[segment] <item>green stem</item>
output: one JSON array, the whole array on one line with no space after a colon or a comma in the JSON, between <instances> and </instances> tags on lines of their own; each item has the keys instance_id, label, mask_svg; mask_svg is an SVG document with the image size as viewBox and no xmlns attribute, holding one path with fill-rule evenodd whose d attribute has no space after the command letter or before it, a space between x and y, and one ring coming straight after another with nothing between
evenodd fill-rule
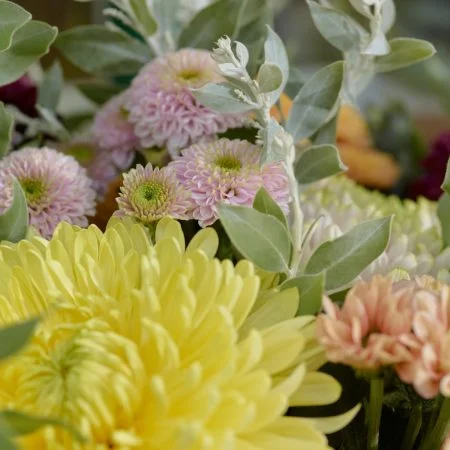
<instances>
[{"instance_id":1,"label":"green stem","mask_svg":"<svg viewBox=\"0 0 450 450\"><path fill-rule=\"evenodd\" d=\"M370 396L369 405L366 413L368 416L368 431L367 450L378 450L379 438L379 431L382 411L384 390L384 379L379 376L375 376L371 379L370 386Z\"/></svg>"},{"instance_id":2,"label":"green stem","mask_svg":"<svg viewBox=\"0 0 450 450\"><path fill-rule=\"evenodd\" d=\"M411 412L405 434L402 443L401 450L412 450L415 443L419 434L422 424L422 405L423 404L419 403L414 406Z\"/></svg>"},{"instance_id":3,"label":"green stem","mask_svg":"<svg viewBox=\"0 0 450 450\"><path fill-rule=\"evenodd\" d=\"M450 430L450 398L444 398L437 420L433 427L431 432L427 435L423 443L420 448L422 450L439 450L447 434Z\"/></svg>"}]
</instances>

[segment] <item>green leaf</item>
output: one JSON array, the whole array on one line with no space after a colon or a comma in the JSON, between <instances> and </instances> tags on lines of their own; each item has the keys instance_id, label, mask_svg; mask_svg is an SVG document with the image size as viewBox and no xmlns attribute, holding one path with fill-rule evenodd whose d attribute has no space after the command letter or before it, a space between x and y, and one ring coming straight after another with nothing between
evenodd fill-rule
<instances>
[{"instance_id":1,"label":"green leaf","mask_svg":"<svg viewBox=\"0 0 450 450\"><path fill-rule=\"evenodd\" d=\"M185 48L187 47L205 49L209 50L214 47L215 42L221 37L225 35L229 36L233 36L236 24L238 23L239 13L240 12L239 5L240 0L219 0L208 6L202 10L195 16L181 33L178 44L178 48Z\"/></svg>"},{"instance_id":2,"label":"green leaf","mask_svg":"<svg viewBox=\"0 0 450 450\"><path fill-rule=\"evenodd\" d=\"M318 131L330 118L336 111L338 104L340 95L344 80L344 62L336 62L318 71L311 79L307 81L293 101L292 108L287 123L287 131L293 135L295 140L299 140L308 138Z\"/></svg>"},{"instance_id":3,"label":"green leaf","mask_svg":"<svg viewBox=\"0 0 450 450\"><path fill-rule=\"evenodd\" d=\"M271 96L271 103L274 104L282 93L288 81L289 75L289 62L285 47L280 37L267 25L267 37L264 45L265 59L265 63L262 67L268 63L275 64L281 71L281 82L279 86Z\"/></svg>"},{"instance_id":4,"label":"green leaf","mask_svg":"<svg viewBox=\"0 0 450 450\"><path fill-rule=\"evenodd\" d=\"M155 34L158 28L158 25L150 10L149 9L147 1L139 0L129 0L129 3L134 14L137 20L142 26L145 33L145 37L150 37Z\"/></svg>"},{"instance_id":5,"label":"green leaf","mask_svg":"<svg viewBox=\"0 0 450 450\"><path fill-rule=\"evenodd\" d=\"M386 55L380 56L375 59L376 72L388 72L400 69L426 60L432 57L436 52L435 47L429 42L422 40L410 38L397 38L388 42L392 50Z\"/></svg>"},{"instance_id":6,"label":"green leaf","mask_svg":"<svg viewBox=\"0 0 450 450\"><path fill-rule=\"evenodd\" d=\"M277 219L288 229L288 225L286 217L284 213L276 201L272 199L272 198L265 188L260 188L255 197L253 204L253 208L261 213L275 217Z\"/></svg>"},{"instance_id":7,"label":"green leaf","mask_svg":"<svg viewBox=\"0 0 450 450\"><path fill-rule=\"evenodd\" d=\"M72 434L74 438L80 442L86 442L86 439L73 427L63 420L51 417L33 416L21 412L10 410L0 411L0 423L5 424L7 433L10 436L21 436L33 433L46 426L51 426L62 427Z\"/></svg>"},{"instance_id":8,"label":"green leaf","mask_svg":"<svg viewBox=\"0 0 450 450\"><path fill-rule=\"evenodd\" d=\"M7 154L9 149L13 131L14 119L12 115L8 113L3 103L0 101L0 160Z\"/></svg>"},{"instance_id":9,"label":"green leaf","mask_svg":"<svg viewBox=\"0 0 450 450\"><path fill-rule=\"evenodd\" d=\"M321 309L325 286L325 276L322 271L321 273L312 275L302 275L296 278L290 279L281 285L281 289L284 290L294 287L298 289L300 301L297 315L316 315Z\"/></svg>"},{"instance_id":10,"label":"green leaf","mask_svg":"<svg viewBox=\"0 0 450 450\"><path fill-rule=\"evenodd\" d=\"M295 166L295 175L299 184L309 184L337 174L346 170L347 168L343 163L340 158L338 150L334 145L326 145L313 146L302 152Z\"/></svg>"},{"instance_id":11,"label":"green leaf","mask_svg":"<svg viewBox=\"0 0 450 450\"><path fill-rule=\"evenodd\" d=\"M100 81L96 81L84 80L85 81L80 81L75 84L78 90L87 98L98 105L102 105L113 97L123 91L123 88L120 86Z\"/></svg>"},{"instance_id":12,"label":"green leaf","mask_svg":"<svg viewBox=\"0 0 450 450\"><path fill-rule=\"evenodd\" d=\"M4 433L5 430L1 429L0 430L0 448L3 450L19 450L18 447L5 436Z\"/></svg>"},{"instance_id":13,"label":"green leaf","mask_svg":"<svg viewBox=\"0 0 450 450\"><path fill-rule=\"evenodd\" d=\"M206 107L214 111L222 113L240 113L250 111L255 109L255 105L252 105L245 103L234 94L231 86L227 83L215 84L210 83L198 89L192 89L191 91L196 100Z\"/></svg>"},{"instance_id":14,"label":"green leaf","mask_svg":"<svg viewBox=\"0 0 450 450\"><path fill-rule=\"evenodd\" d=\"M330 6L325 6L311 0L307 0L308 5L314 22L318 30L327 41L332 45L343 52L358 51L363 43L368 39L369 33L360 25L356 21L346 14Z\"/></svg>"},{"instance_id":15,"label":"green leaf","mask_svg":"<svg viewBox=\"0 0 450 450\"><path fill-rule=\"evenodd\" d=\"M284 132L283 128L279 125L277 121L273 119L271 119L267 127L263 131L264 141L264 145L261 154L261 164L272 162L276 162L280 161L285 160L286 156L286 149L282 148L279 146L274 145L275 140L276 136Z\"/></svg>"},{"instance_id":16,"label":"green leaf","mask_svg":"<svg viewBox=\"0 0 450 450\"><path fill-rule=\"evenodd\" d=\"M441 197L438 204L438 216L441 224L442 232L443 239L445 248L450 246L450 194L444 193Z\"/></svg>"},{"instance_id":17,"label":"green leaf","mask_svg":"<svg viewBox=\"0 0 450 450\"><path fill-rule=\"evenodd\" d=\"M264 63L260 68L257 78L261 92L266 93L272 93L278 90L283 83L283 74L279 66L275 64L271 63Z\"/></svg>"},{"instance_id":18,"label":"green leaf","mask_svg":"<svg viewBox=\"0 0 450 450\"><path fill-rule=\"evenodd\" d=\"M0 86L8 84L14 81L22 76L36 60L48 53L49 48L55 39L57 34L57 28L38 21L30 21L14 33L11 46L6 50L0 53Z\"/></svg>"},{"instance_id":19,"label":"green leaf","mask_svg":"<svg viewBox=\"0 0 450 450\"><path fill-rule=\"evenodd\" d=\"M338 106L335 116L319 129L313 137L314 146L327 144L330 145L336 145L337 126L338 118L339 107Z\"/></svg>"},{"instance_id":20,"label":"green leaf","mask_svg":"<svg viewBox=\"0 0 450 450\"><path fill-rule=\"evenodd\" d=\"M21 7L12 2L0 0L0 52L1 52L9 48L12 43L14 33L29 21L31 20L31 14Z\"/></svg>"},{"instance_id":21,"label":"green leaf","mask_svg":"<svg viewBox=\"0 0 450 450\"><path fill-rule=\"evenodd\" d=\"M137 73L152 57L149 47L143 43L132 39L126 35L118 31L112 30L100 25L87 25L73 28L60 34L56 42L56 46L71 63L88 73L110 75L124 75Z\"/></svg>"},{"instance_id":22,"label":"green leaf","mask_svg":"<svg viewBox=\"0 0 450 450\"><path fill-rule=\"evenodd\" d=\"M392 220L392 216L364 222L356 226L347 233L335 240L324 243L315 251L308 262L305 270L305 274L318 274L324 271L326 275L326 291L333 291L353 281L364 269L381 255L388 245Z\"/></svg>"},{"instance_id":23,"label":"green leaf","mask_svg":"<svg viewBox=\"0 0 450 450\"><path fill-rule=\"evenodd\" d=\"M3 360L12 356L18 352L29 342L33 335L39 319L33 319L28 321L17 324L0 329L0 360Z\"/></svg>"},{"instance_id":24,"label":"green leaf","mask_svg":"<svg viewBox=\"0 0 450 450\"><path fill-rule=\"evenodd\" d=\"M275 272L287 272L289 269L289 264L291 249L290 239L286 227L275 218L269 215L264 214L253 209L240 206L222 205L219 206L219 217L224 228L231 241L240 253L264 270Z\"/></svg>"},{"instance_id":25,"label":"green leaf","mask_svg":"<svg viewBox=\"0 0 450 450\"><path fill-rule=\"evenodd\" d=\"M443 183L441 187L443 191L447 193L448 194L450 194L450 158L447 162L447 166L445 178Z\"/></svg>"},{"instance_id":26,"label":"green leaf","mask_svg":"<svg viewBox=\"0 0 450 450\"><path fill-rule=\"evenodd\" d=\"M37 103L41 106L51 111L56 111L64 81L62 68L58 60L54 62L54 63L45 75L42 83L39 90L38 101Z\"/></svg>"},{"instance_id":27,"label":"green leaf","mask_svg":"<svg viewBox=\"0 0 450 450\"><path fill-rule=\"evenodd\" d=\"M28 211L27 202L23 191L18 181L14 178L13 201L10 207L0 215L0 242L4 240L15 243L25 238L28 227L28 219L29 215Z\"/></svg>"}]
</instances>

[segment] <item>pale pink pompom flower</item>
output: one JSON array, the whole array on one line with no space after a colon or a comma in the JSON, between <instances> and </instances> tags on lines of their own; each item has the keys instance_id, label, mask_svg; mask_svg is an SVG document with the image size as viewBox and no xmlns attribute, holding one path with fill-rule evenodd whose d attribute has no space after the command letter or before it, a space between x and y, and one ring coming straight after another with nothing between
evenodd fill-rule
<instances>
[{"instance_id":1,"label":"pale pink pompom flower","mask_svg":"<svg viewBox=\"0 0 450 450\"><path fill-rule=\"evenodd\" d=\"M450 432L449 432L440 450L450 450Z\"/></svg>"},{"instance_id":2,"label":"pale pink pompom flower","mask_svg":"<svg viewBox=\"0 0 450 450\"><path fill-rule=\"evenodd\" d=\"M208 83L217 83L225 80L219 75L217 63L211 58L211 53L203 50L183 49L157 58L145 66L134 80L130 88L126 103L129 114L128 120L134 126L134 130L143 148L159 147L168 149L172 156L176 156L182 148L197 142L202 138L212 136L225 131L230 128L235 128L244 124L246 120L245 116L234 114L223 114L214 112L200 104L191 93L190 88L199 88Z\"/></svg>"},{"instance_id":3,"label":"pale pink pompom flower","mask_svg":"<svg viewBox=\"0 0 450 450\"><path fill-rule=\"evenodd\" d=\"M289 209L290 196L287 176L281 163L270 163L260 167L259 161L261 152L261 148L246 141L221 139L219 140L207 141L195 144L182 151L182 155L168 165L175 168L178 178L185 188L192 193L193 216L202 227L213 224L218 218L217 206L221 203L251 207L257 192L263 186L286 214Z\"/></svg>"},{"instance_id":4,"label":"pale pink pompom flower","mask_svg":"<svg viewBox=\"0 0 450 450\"><path fill-rule=\"evenodd\" d=\"M397 372L402 380L413 385L418 394L424 398L429 399L436 397L439 393L446 397L450 397L450 286L442 284L439 290L422 290L417 293L414 300L414 313L412 325L414 335L405 340L413 356L411 360L397 367Z\"/></svg>"},{"instance_id":5,"label":"pale pink pompom flower","mask_svg":"<svg viewBox=\"0 0 450 450\"><path fill-rule=\"evenodd\" d=\"M128 114L124 106L129 92L125 92L114 97L109 100L96 115L94 121L92 128L92 132L93 140L100 152L104 154L109 154L112 161L119 169L124 170L129 168L133 160L136 150L139 146L139 141L134 132L133 125L127 121Z\"/></svg>"},{"instance_id":6,"label":"pale pink pompom flower","mask_svg":"<svg viewBox=\"0 0 450 450\"><path fill-rule=\"evenodd\" d=\"M375 370L387 365L393 365L410 360L410 353L406 347L401 341L402 336L408 335L411 330L412 313L411 300L414 291L412 287L396 289L391 279L376 276L368 282L360 281L347 293L342 310L325 296L323 305L326 312L318 317L317 326L317 333L319 340L325 348L329 361L342 363L358 369Z\"/></svg>"},{"instance_id":7,"label":"pale pink pompom flower","mask_svg":"<svg viewBox=\"0 0 450 450\"><path fill-rule=\"evenodd\" d=\"M174 170L169 167L155 168L149 163L144 167L140 165L124 174L123 186L121 187L117 202L119 206L119 211L115 214L119 216L131 216L145 224L149 224L165 217L170 217L175 219L186 220L190 218L191 205L190 198L190 193L184 189L178 181Z\"/></svg>"},{"instance_id":8,"label":"pale pink pompom flower","mask_svg":"<svg viewBox=\"0 0 450 450\"><path fill-rule=\"evenodd\" d=\"M0 161L0 212L4 211L11 205L13 198L12 177L16 178L21 185L27 201L30 224L39 231L41 235L47 238L51 237L58 223L64 221L83 227L88 225L87 216L95 215L95 200L96 194L93 188L91 179L87 176L86 171L74 158L49 148L33 148L29 147L13 152Z\"/></svg>"}]
</instances>

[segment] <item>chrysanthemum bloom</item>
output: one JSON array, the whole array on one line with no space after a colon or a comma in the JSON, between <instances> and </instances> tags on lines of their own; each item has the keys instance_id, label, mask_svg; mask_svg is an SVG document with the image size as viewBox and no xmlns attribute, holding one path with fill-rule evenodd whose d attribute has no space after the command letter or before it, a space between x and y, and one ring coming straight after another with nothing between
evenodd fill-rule
<instances>
[{"instance_id":1,"label":"chrysanthemum bloom","mask_svg":"<svg viewBox=\"0 0 450 450\"><path fill-rule=\"evenodd\" d=\"M449 433L443 444L441 448L441 450L450 450L450 431Z\"/></svg>"},{"instance_id":2,"label":"chrysanthemum bloom","mask_svg":"<svg viewBox=\"0 0 450 450\"><path fill-rule=\"evenodd\" d=\"M315 371L325 360L323 350L314 338L315 317L295 317L298 305L297 290L273 291L261 303L258 298L260 281L251 263L242 260L238 265L213 259L218 245L218 237L213 229L202 230L186 248L180 223L164 218L157 227L153 246L142 225L126 220L114 219L104 234L95 227L81 229L62 223L50 242L35 238L0 250L0 326L38 315L44 317L31 344L0 371L0 408L8 406L39 415L56 416L72 424L86 436L90 443L81 448L65 431L49 427L21 441L23 450L128 449L144 450L201 449L259 450L290 449L329 450L323 431L332 432L349 421L354 411L342 418L306 420L302 418L283 417L289 405L317 405L335 401L341 392L338 383L328 375Z\"/></svg>"},{"instance_id":3,"label":"chrysanthemum bloom","mask_svg":"<svg viewBox=\"0 0 450 450\"><path fill-rule=\"evenodd\" d=\"M405 341L410 347L413 357L410 361L398 367L398 372L403 381L413 384L416 391L423 397L429 399L441 394L446 397L450 397L450 286L442 285L438 291L424 289L418 292L414 304L413 331L414 335Z\"/></svg>"},{"instance_id":4,"label":"chrysanthemum bloom","mask_svg":"<svg viewBox=\"0 0 450 450\"><path fill-rule=\"evenodd\" d=\"M88 222L87 216L93 216L95 212L95 192L92 187L92 182L86 174L86 170L80 166L74 158L49 148L33 148L29 147L12 153L0 161L0 211L5 211L11 204L13 199L12 176L16 177L20 183L26 196L31 224L45 237L50 237L59 222L64 221L81 226L87 226Z\"/></svg>"},{"instance_id":5,"label":"chrysanthemum bloom","mask_svg":"<svg viewBox=\"0 0 450 450\"><path fill-rule=\"evenodd\" d=\"M123 175L123 185L120 189L120 193L117 199L119 207L118 215L128 215L133 217L145 224L154 222L164 217L171 217L177 219L188 219L191 208L190 195L177 179L175 170L170 167L155 168L149 163L144 167L140 165Z\"/></svg>"},{"instance_id":6,"label":"chrysanthemum bloom","mask_svg":"<svg viewBox=\"0 0 450 450\"><path fill-rule=\"evenodd\" d=\"M412 316L411 298L415 288L395 289L390 279L376 276L369 282L359 282L350 290L341 309L328 298L324 298L324 308L326 313L319 316L317 326L318 340L324 345L329 360L349 365L355 368L371 370L387 365L397 364L410 359L410 354L405 345L401 344L401 337L410 333Z\"/></svg>"},{"instance_id":7,"label":"chrysanthemum bloom","mask_svg":"<svg viewBox=\"0 0 450 450\"><path fill-rule=\"evenodd\" d=\"M182 151L182 155L169 165L176 168L178 178L187 190L191 191L194 205L193 216L203 226L208 226L215 222L218 217L217 206L222 203L247 206L251 206L258 190L263 186L287 214L290 197L287 177L284 169L280 163L274 163L266 164L261 168L259 164L261 148L245 141L222 139L195 144Z\"/></svg>"},{"instance_id":8,"label":"chrysanthemum bloom","mask_svg":"<svg viewBox=\"0 0 450 450\"><path fill-rule=\"evenodd\" d=\"M213 136L230 128L238 127L244 123L244 116L228 114L219 114L208 109L196 101L189 88L199 88L208 83L215 83L224 81L219 74L217 64L212 58L209 52L201 50L185 49L158 58L149 63L134 80L130 89L127 104L129 115L128 119L134 126L135 135L139 137L142 148L163 147L168 149L172 155L177 155L179 150L207 136Z\"/></svg>"},{"instance_id":9,"label":"chrysanthemum bloom","mask_svg":"<svg viewBox=\"0 0 450 450\"><path fill-rule=\"evenodd\" d=\"M134 133L133 126L127 120L128 114L124 107L127 96L127 90L125 92L110 99L96 115L93 125L92 130L93 139L100 151L111 154L111 158L115 165L120 169L125 170L129 168L133 160L135 154L135 150L139 147L139 140Z\"/></svg>"}]
</instances>

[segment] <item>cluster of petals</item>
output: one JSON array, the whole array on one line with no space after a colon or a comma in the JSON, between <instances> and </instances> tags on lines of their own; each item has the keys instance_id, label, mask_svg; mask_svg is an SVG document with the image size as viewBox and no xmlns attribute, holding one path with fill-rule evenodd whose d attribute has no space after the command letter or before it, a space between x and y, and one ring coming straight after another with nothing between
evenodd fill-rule
<instances>
[{"instance_id":1,"label":"cluster of petals","mask_svg":"<svg viewBox=\"0 0 450 450\"><path fill-rule=\"evenodd\" d=\"M218 219L218 212L217 208L220 203L245 206L252 206L256 193L263 186L286 214L290 198L287 175L281 163L268 163L261 167L259 163L261 148L246 141L236 140L220 139L195 144L182 151L181 156L175 159L169 166L175 168L178 178L185 189L191 192L193 208L193 218L199 221L201 226L209 226Z\"/></svg>"},{"instance_id":2,"label":"cluster of petals","mask_svg":"<svg viewBox=\"0 0 450 450\"><path fill-rule=\"evenodd\" d=\"M133 81L127 96L126 107L129 113L128 120L134 127L134 132L143 148L159 147L168 149L172 156L176 156L181 149L202 139L242 125L245 121L244 116L233 114L222 114L214 112L200 104L191 93L190 88L199 88L208 83L216 83L224 81L219 73L217 64L212 58L210 52L193 49L183 49L157 58L145 66Z\"/></svg>"}]
</instances>

